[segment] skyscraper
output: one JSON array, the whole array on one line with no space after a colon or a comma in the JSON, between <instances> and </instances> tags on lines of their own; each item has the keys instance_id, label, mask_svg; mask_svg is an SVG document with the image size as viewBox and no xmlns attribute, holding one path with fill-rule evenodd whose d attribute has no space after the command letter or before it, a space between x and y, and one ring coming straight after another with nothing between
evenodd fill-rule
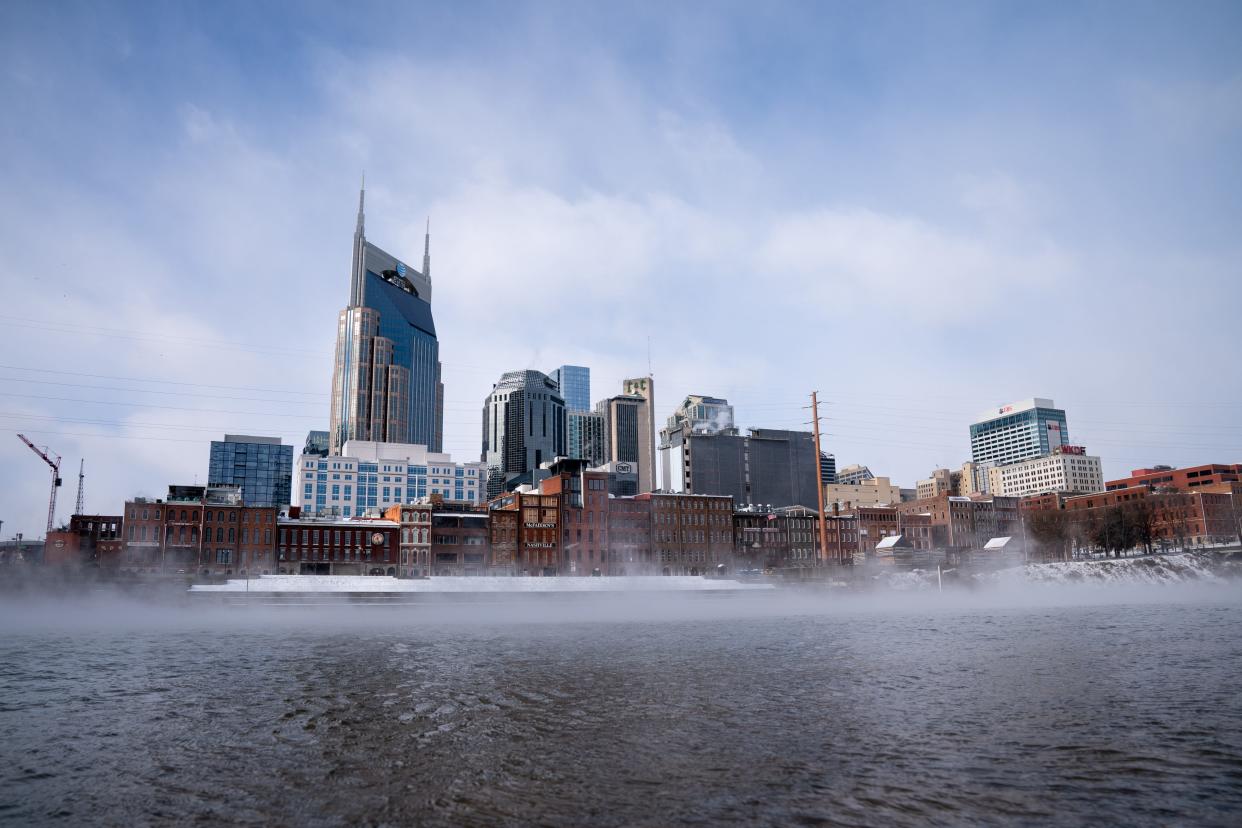
<instances>
[{"instance_id":1,"label":"skyscraper","mask_svg":"<svg viewBox=\"0 0 1242 828\"><path fill-rule=\"evenodd\" d=\"M235 485L240 487L244 505L278 507L292 504L291 494L293 446L282 445L279 438L226 434L223 441L211 440L209 461L208 486Z\"/></svg>"},{"instance_id":2,"label":"skyscraper","mask_svg":"<svg viewBox=\"0 0 1242 828\"><path fill-rule=\"evenodd\" d=\"M349 306L339 314L333 379L329 436L331 453L339 454L344 443L350 440L422 444L435 453L442 450L443 422L443 390L437 338L432 313L428 224L421 273L365 240L365 189L361 190L353 249Z\"/></svg>"},{"instance_id":3,"label":"skyscraper","mask_svg":"<svg viewBox=\"0 0 1242 828\"><path fill-rule=\"evenodd\" d=\"M485 400L483 412L482 458L487 466L487 491L489 499L501 493L516 479L534 472L544 463L566 454L566 418L564 401L555 382L543 373L531 370L505 372Z\"/></svg>"},{"instance_id":4,"label":"skyscraper","mask_svg":"<svg viewBox=\"0 0 1242 828\"><path fill-rule=\"evenodd\" d=\"M581 366L563 365L551 371L548 375L557 385L564 400L567 411L587 411L591 410L590 395L590 368Z\"/></svg>"},{"instance_id":5,"label":"skyscraper","mask_svg":"<svg viewBox=\"0 0 1242 828\"><path fill-rule=\"evenodd\" d=\"M986 411L970 427L972 462L987 466L996 466L1051 454L1053 450L1070 442L1065 411L1057 408L1051 399L1034 398Z\"/></svg>"},{"instance_id":6,"label":"skyscraper","mask_svg":"<svg viewBox=\"0 0 1242 828\"><path fill-rule=\"evenodd\" d=\"M623 383L623 394L641 396L645 401L645 422L640 423L639 437L643 456L640 462L639 477L640 492L656 490L659 483L657 476L656 457L656 445L658 437L655 420L654 379L649 375L644 377L625 379Z\"/></svg>"},{"instance_id":7,"label":"skyscraper","mask_svg":"<svg viewBox=\"0 0 1242 828\"><path fill-rule=\"evenodd\" d=\"M597 412L603 415L609 462L632 463L638 466L638 489L640 493L653 491L656 487L653 383L650 377L623 381L623 394L600 401L596 406Z\"/></svg>"}]
</instances>

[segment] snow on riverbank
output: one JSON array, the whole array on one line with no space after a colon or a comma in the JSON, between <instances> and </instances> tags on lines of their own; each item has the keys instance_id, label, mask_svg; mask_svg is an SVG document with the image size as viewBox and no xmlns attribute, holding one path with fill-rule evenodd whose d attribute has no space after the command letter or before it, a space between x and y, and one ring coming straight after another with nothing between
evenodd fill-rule
<instances>
[{"instance_id":1,"label":"snow on riverbank","mask_svg":"<svg viewBox=\"0 0 1242 828\"><path fill-rule=\"evenodd\" d=\"M1227 563L1223 555L1212 552L1187 552L1182 553L1107 560L1065 562L1042 564L1029 564L1022 567L976 576L976 580L982 583L1010 583L1019 582L1042 584L1168 584L1192 582L1219 583L1225 581Z\"/></svg>"},{"instance_id":2,"label":"snow on riverbank","mask_svg":"<svg viewBox=\"0 0 1242 828\"><path fill-rule=\"evenodd\" d=\"M575 592L678 591L764 590L774 588L769 584L755 584L736 581L689 576L548 577L464 577L442 576L424 580L410 580L379 576L268 575L250 579L248 586L245 579L233 579L222 585L193 585L191 591L198 592L327 593L558 593Z\"/></svg>"}]
</instances>

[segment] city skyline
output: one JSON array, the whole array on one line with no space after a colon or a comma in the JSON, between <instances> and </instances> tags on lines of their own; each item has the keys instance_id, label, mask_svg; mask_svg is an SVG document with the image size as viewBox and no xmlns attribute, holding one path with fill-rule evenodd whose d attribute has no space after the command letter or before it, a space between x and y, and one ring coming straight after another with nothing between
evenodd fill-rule
<instances>
[{"instance_id":1,"label":"city skyline","mask_svg":"<svg viewBox=\"0 0 1242 828\"><path fill-rule=\"evenodd\" d=\"M1100 6L1075 17L1047 8L1015 28L1002 8L908 9L907 19L859 10L817 10L812 22L782 6L754 19L740 7L640 14L613 28L604 9L571 20L550 10L508 10L473 28L432 9L387 9L399 47L367 46L357 15L323 9L288 29L276 9L251 9L240 35L234 8L119 10L108 16L14 4L0 12L8 62L0 90L24 127L0 136L6 183L0 261L5 297L2 460L10 471L0 495L4 535L39 533L46 513L46 469L12 434L21 431L87 471L87 511L109 512L126 499L207 478L206 448L223 433L267 435L299 447L308 429L326 429L333 341L358 177L367 169L375 235L392 251L425 250L427 213L437 222L436 320L444 350L445 451L461 462L478 450L479 404L502 371L567 364L588 366L601 390L651 371L662 390L653 416L660 423L691 393L728 398L741 428L804 429L809 390L827 400L825 450L905 486L971 457L966 427L978 409L1043 393L1073 414L1073 438L1102 458L1106 480L1160 463L1182 466L1238 460L1242 392L1232 375L1231 309L1240 305L1236 258L1239 57L1224 48L1239 11L1221 4L1118 18ZM46 47L53 31L74 59L62 60ZM585 51L564 45L604 29ZM67 521L70 497L63 491L57 522Z\"/></svg>"}]
</instances>

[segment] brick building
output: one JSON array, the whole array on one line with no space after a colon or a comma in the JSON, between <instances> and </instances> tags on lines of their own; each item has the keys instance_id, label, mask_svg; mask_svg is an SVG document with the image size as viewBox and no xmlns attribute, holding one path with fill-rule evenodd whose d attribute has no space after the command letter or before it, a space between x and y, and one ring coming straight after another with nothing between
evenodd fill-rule
<instances>
[{"instance_id":1,"label":"brick building","mask_svg":"<svg viewBox=\"0 0 1242 828\"><path fill-rule=\"evenodd\" d=\"M486 574L490 571L488 513L469 501L447 500L434 496L431 500L432 507L431 540L430 548L431 574L441 576L477 576Z\"/></svg>"},{"instance_id":2,"label":"brick building","mask_svg":"<svg viewBox=\"0 0 1242 828\"><path fill-rule=\"evenodd\" d=\"M362 518L334 518L302 517L299 510L292 509L290 518L279 518L276 551L279 571L283 574L356 575L398 575L400 548L400 523L390 520Z\"/></svg>"},{"instance_id":3,"label":"brick building","mask_svg":"<svg viewBox=\"0 0 1242 828\"><path fill-rule=\"evenodd\" d=\"M904 526L909 525L923 539L929 539L931 548L961 551L982 548L991 538L1020 536L1022 529L1017 497L981 496L962 497L943 494L938 497L899 504L896 509Z\"/></svg>"},{"instance_id":4,"label":"brick building","mask_svg":"<svg viewBox=\"0 0 1242 828\"><path fill-rule=\"evenodd\" d=\"M124 549L123 516L85 515L72 515L68 528L48 533L45 540L43 561L46 565L108 569L119 568Z\"/></svg>"},{"instance_id":5,"label":"brick building","mask_svg":"<svg viewBox=\"0 0 1242 828\"><path fill-rule=\"evenodd\" d=\"M636 500L651 501L651 540L654 561L663 575L699 575L715 571L718 564L731 565L733 552L733 500L732 496L694 495L666 493L644 493L636 496Z\"/></svg>"},{"instance_id":6,"label":"brick building","mask_svg":"<svg viewBox=\"0 0 1242 828\"><path fill-rule=\"evenodd\" d=\"M641 500L630 497L608 500L608 544L607 574L624 575L655 575L661 570L656 565L651 539L651 499Z\"/></svg>"},{"instance_id":7,"label":"brick building","mask_svg":"<svg viewBox=\"0 0 1242 828\"><path fill-rule=\"evenodd\" d=\"M516 520L501 519L500 527L513 532L512 540L501 541L501 555L510 561L509 568L512 574L554 576L562 573L560 533L560 495L525 491L517 491L494 499L489 505L489 514L494 517L497 511L516 512Z\"/></svg>"},{"instance_id":8,"label":"brick building","mask_svg":"<svg viewBox=\"0 0 1242 828\"><path fill-rule=\"evenodd\" d=\"M1238 523L1237 498L1231 491L1161 491L1140 485L1092 494L1065 498L1063 507L1078 527L1080 537L1085 535L1083 529L1109 509L1141 502L1151 510L1154 542L1161 547L1197 545L1227 542L1238 539Z\"/></svg>"},{"instance_id":9,"label":"brick building","mask_svg":"<svg viewBox=\"0 0 1242 828\"><path fill-rule=\"evenodd\" d=\"M416 578L431 575L431 532L433 505L429 502L390 506L384 513L384 519L400 524L400 552L398 576L406 578Z\"/></svg>"},{"instance_id":10,"label":"brick building","mask_svg":"<svg viewBox=\"0 0 1242 828\"><path fill-rule=\"evenodd\" d=\"M232 486L184 486L172 485L165 500L138 498L126 502L124 518L125 545L119 567L130 571L213 575L266 574L275 570L275 547L276 507L243 506L239 489Z\"/></svg>"},{"instance_id":11,"label":"brick building","mask_svg":"<svg viewBox=\"0 0 1242 828\"><path fill-rule=\"evenodd\" d=\"M551 476L540 482L540 493L546 495L558 495L562 559L559 574L572 575L615 574L611 566L610 551L610 516L609 473L602 469L589 469L585 460L558 460L547 468Z\"/></svg>"},{"instance_id":12,"label":"brick building","mask_svg":"<svg viewBox=\"0 0 1242 828\"><path fill-rule=\"evenodd\" d=\"M1186 491L1213 484L1242 482L1242 464L1209 464L1178 469L1165 466L1133 470L1130 477L1106 482L1105 489L1109 491L1128 489L1135 486L1158 487Z\"/></svg>"}]
</instances>

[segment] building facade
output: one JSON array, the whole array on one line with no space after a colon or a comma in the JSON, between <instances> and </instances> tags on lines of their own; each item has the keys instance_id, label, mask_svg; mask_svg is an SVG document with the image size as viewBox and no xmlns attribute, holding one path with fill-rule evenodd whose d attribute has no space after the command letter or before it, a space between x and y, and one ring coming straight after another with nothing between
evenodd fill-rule
<instances>
[{"instance_id":1,"label":"building facade","mask_svg":"<svg viewBox=\"0 0 1242 828\"><path fill-rule=\"evenodd\" d=\"M1242 464L1207 464L1198 466L1177 469L1167 466L1133 470L1130 477L1108 481L1105 487L1108 490L1118 490L1138 486L1161 487L1187 491L1196 488L1223 483L1233 483L1242 481Z\"/></svg>"},{"instance_id":2,"label":"building facade","mask_svg":"<svg viewBox=\"0 0 1242 828\"><path fill-rule=\"evenodd\" d=\"M655 415L654 378L649 376L627 379L623 381L623 395L640 397L645 401L644 418L639 424L638 438L641 456L638 462L639 485L640 491L652 491L661 485L658 477L656 449L658 437ZM626 458L614 455L609 460L626 462Z\"/></svg>"},{"instance_id":3,"label":"building facade","mask_svg":"<svg viewBox=\"0 0 1242 828\"><path fill-rule=\"evenodd\" d=\"M211 441L210 449L208 485L230 485L240 487L244 505L283 507L291 504L293 460L293 447L281 444L280 438L226 434L222 441Z\"/></svg>"},{"instance_id":4,"label":"building facade","mask_svg":"<svg viewBox=\"0 0 1242 828\"><path fill-rule=\"evenodd\" d=\"M191 486L175 485L169 487L166 499L137 498L126 502L124 518L125 547L119 566L128 571L171 574L246 575L269 574L275 570L274 535L277 507L244 505L239 488L231 486Z\"/></svg>"},{"instance_id":5,"label":"building facade","mask_svg":"<svg viewBox=\"0 0 1242 828\"><path fill-rule=\"evenodd\" d=\"M1016 497L1053 492L1088 493L1103 491L1104 485L1101 461L1099 457L1087 455L1083 447L1064 445L1056 448L1052 454L1006 465L994 466L988 469L988 491L993 495Z\"/></svg>"},{"instance_id":6,"label":"building facade","mask_svg":"<svg viewBox=\"0 0 1242 828\"><path fill-rule=\"evenodd\" d=\"M991 539L999 537L1014 537L1022 535L1022 527L1018 497L986 496L965 497L943 494L931 499L902 503L896 507L902 522L928 526L932 548L954 551L980 550Z\"/></svg>"},{"instance_id":7,"label":"building facade","mask_svg":"<svg viewBox=\"0 0 1242 828\"><path fill-rule=\"evenodd\" d=\"M733 549L733 497L663 493L642 493L635 498L651 503L651 542L654 563L662 575L700 575L715 571L719 565L731 566Z\"/></svg>"},{"instance_id":8,"label":"building facade","mask_svg":"<svg viewBox=\"0 0 1242 828\"><path fill-rule=\"evenodd\" d=\"M855 485L875 478L869 467L855 464L841 468L837 471L837 478L836 483L842 485Z\"/></svg>"},{"instance_id":9,"label":"building facade","mask_svg":"<svg viewBox=\"0 0 1242 828\"><path fill-rule=\"evenodd\" d=\"M431 569L431 531L433 507L430 501L392 506L384 512L384 519L399 524L399 547L398 576L405 578L417 578L429 576Z\"/></svg>"},{"instance_id":10,"label":"building facade","mask_svg":"<svg viewBox=\"0 0 1242 828\"><path fill-rule=\"evenodd\" d=\"M455 463L449 454L431 452L424 445L350 440L344 447L345 454L327 456L301 455L295 469L293 493L294 504L306 515L354 517L380 513L392 506L434 496L480 504L484 502L485 484L485 466L480 462Z\"/></svg>"},{"instance_id":11,"label":"building facade","mask_svg":"<svg viewBox=\"0 0 1242 828\"><path fill-rule=\"evenodd\" d=\"M734 410L726 399L702 395L688 395L667 420L660 432L659 452L661 457L662 488L672 491L685 491L684 473L685 461L684 453L688 435L701 434L735 433Z\"/></svg>"},{"instance_id":12,"label":"building facade","mask_svg":"<svg viewBox=\"0 0 1242 828\"><path fill-rule=\"evenodd\" d=\"M535 492L511 492L489 502L489 517L492 523L491 529L493 561L497 569L506 568L510 574L522 576L555 576L563 573L564 566L561 552L560 495Z\"/></svg>"},{"instance_id":13,"label":"building facade","mask_svg":"<svg viewBox=\"0 0 1242 828\"><path fill-rule=\"evenodd\" d=\"M648 492L656 489L657 477L655 465L654 396L653 382L650 377L625 380L623 394L608 398L597 403L595 411L603 417L607 450L607 462L631 463L637 471L639 492Z\"/></svg>"},{"instance_id":14,"label":"building facade","mask_svg":"<svg viewBox=\"0 0 1242 828\"><path fill-rule=\"evenodd\" d=\"M279 572L289 574L324 575L397 575L399 563L399 523L390 520L310 517L299 516L281 517L278 522L277 565Z\"/></svg>"},{"instance_id":15,"label":"building facade","mask_svg":"<svg viewBox=\"0 0 1242 828\"><path fill-rule=\"evenodd\" d=\"M1057 408L1052 399L1032 398L985 411L970 426L972 461L977 464L1000 465L1051 454L1056 447L1070 442L1065 411Z\"/></svg>"},{"instance_id":16,"label":"building facade","mask_svg":"<svg viewBox=\"0 0 1242 828\"><path fill-rule=\"evenodd\" d=\"M555 382L540 372L529 369L504 373L484 402L483 413L482 458L486 466L487 496L490 500L512 486L514 481L537 470L544 463L566 454L567 425L564 401Z\"/></svg>"},{"instance_id":17,"label":"building facade","mask_svg":"<svg viewBox=\"0 0 1242 828\"><path fill-rule=\"evenodd\" d=\"M432 504L431 542L430 549L431 572L432 576L478 576L488 574L490 568L488 511L475 503L460 501L448 501L434 497Z\"/></svg>"},{"instance_id":18,"label":"building facade","mask_svg":"<svg viewBox=\"0 0 1242 828\"><path fill-rule=\"evenodd\" d=\"M690 430L687 426L667 431L666 456L670 458L671 473L665 487L672 492L729 496L739 504L759 507L818 506L818 487L822 469L816 455L812 433L767 429L751 429L745 436L730 428L715 432Z\"/></svg>"},{"instance_id":19,"label":"building facade","mask_svg":"<svg viewBox=\"0 0 1242 828\"><path fill-rule=\"evenodd\" d=\"M111 570L119 567L124 549L124 515L71 515L68 528L48 533L45 539L43 560L46 565Z\"/></svg>"},{"instance_id":20,"label":"building facade","mask_svg":"<svg viewBox=\"0 0 1242 828\"><path fill-rule=\"evenodd\" d=\"M601 465L608 462L608 446L605 417L602 413L594 411L567 411L567 457L584 460L593 465Z\"/></svg>"},{"instance_id":21,"label":"building facade","mask_svg":"<svg viewBox=\"0 0 1242 828\"><path fill-rule=\"evenodd\" d=\"M854 483L839 482L825 486L825 506L830 507L834 505L843 508L858 506L890 506L902 502L902 492L900 487L892 484L888 477L873 477L868 478L858 477L851 477Z\"/></svg>"},{"instance_id":22,"label":"building facade","mask_svg":"<svg viewBox=\"0 0 1242 828\"><path fill-rule=\"evenodd\" d=\"M368 242L364 236L364 190L360 199L353 249L350 303L339 315L333 376L328 451L338 455L348 440L426 444L433 453L441 451L443 427L443 391L438 341L431 309L429 230L426 236L422 273Z\"/></svg>"},{"instance_id":23,"label":"building facade","mask_svg":"<svg viewBox=\"0 0 1242 828\"><path fill-rule=\"evenodd\" d=\"M551 371L546 375L556 384L568 412L585 412L591 410L590 375L590 367L567 365L563 365Z\"/></svg>"}]
</instances>

